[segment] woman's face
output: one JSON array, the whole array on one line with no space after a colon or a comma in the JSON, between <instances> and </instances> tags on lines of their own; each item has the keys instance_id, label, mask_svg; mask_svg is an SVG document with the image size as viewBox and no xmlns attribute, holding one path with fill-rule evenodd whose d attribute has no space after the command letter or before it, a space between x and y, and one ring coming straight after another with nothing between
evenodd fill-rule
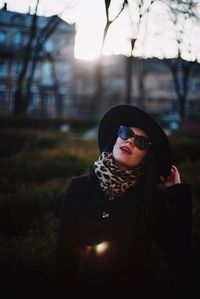
<instances>
[{"instance_id":1,"label":"woman's face","mask_svg":"<svg viewBox=\"0 0 200 299\"><path fill-rule=\"evenodd\" d=\"M147 149L143 150L139 149L135 144L135 137L131 137L126 140L122 139L123 138L118 137L114 146L113 151L113 156L115 160L115 162L121 169L126 170L133 168L141 164L147 153ZM134 127L129 128L137 135L142 136L148 137L147 135L142 129Z\"/></svg>"}]
</instances>

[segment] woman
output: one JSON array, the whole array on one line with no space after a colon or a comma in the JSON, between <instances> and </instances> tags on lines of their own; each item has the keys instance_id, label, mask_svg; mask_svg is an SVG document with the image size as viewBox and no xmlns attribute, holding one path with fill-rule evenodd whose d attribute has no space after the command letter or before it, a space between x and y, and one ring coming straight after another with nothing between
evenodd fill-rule
<instances>
[{"instance_id":1,"label":"woman","mask_svg":"<svg viewBox=\"0 0 200 299\"><path fill-rule=\"evenodd\" d=\"M109 110L102 119L99 126L98 139L101 155L95 162L89 174L74 178L66 192L62 208L58 238L58 261L61 279L66 288L75 288L81 290L94 290L103 295L109 291L116 296L125 292L135 293L140 295L150 291L155 294L165 291L162 283L155 285L151 264L152 258L152 248L157 248L167 262L169 271L178 293L185 286L190 262L190 238L192 219L191 189L189 185L181 183L178 170L172 163L170 144L166 135L157 122L145 112L136 107L127 105L119 105ZM170 285L169 292L175 292L174 287Z\"/></svg>"}]
</instances>

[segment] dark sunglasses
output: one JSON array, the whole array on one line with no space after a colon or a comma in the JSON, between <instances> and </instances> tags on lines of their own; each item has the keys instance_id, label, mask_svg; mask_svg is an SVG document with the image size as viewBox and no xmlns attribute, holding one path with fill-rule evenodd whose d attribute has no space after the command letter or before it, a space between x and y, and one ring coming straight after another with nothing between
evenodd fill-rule
<instances>
[{"instance_id":1,"label":"dark sunglasses","mask_svg":"<svg viewBox=\"0 0 200 299\"><path fill-rule=\"evenodd\" d=\"M132 129L128 127L122 126L121 125L118 131L118 137L119 137L124 140L135 137L134 138L135 145L138 149L143 150L147 150L149 146L151 143L147 137L146 136L142 136L136 135Z\"/></svg>"}]
</instances>

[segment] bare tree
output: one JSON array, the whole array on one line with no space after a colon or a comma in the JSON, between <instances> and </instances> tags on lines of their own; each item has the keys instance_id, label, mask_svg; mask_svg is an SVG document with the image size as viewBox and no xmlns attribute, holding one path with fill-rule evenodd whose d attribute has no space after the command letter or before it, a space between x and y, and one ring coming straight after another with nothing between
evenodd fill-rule
<instances>
[{"instance_id":1,"label":"bare tree","mask_svg":"<svg viewBox=\"0 0 200 299\"><path fill-rule=\"evenodd\" d=\"M23 85L24 81L27 71L29 62L31 55L33 43L36 35L37 27L37 15L38 7L40 0L37 0L35 10L35 12L32 17L32 20L30 28L28 41L26 46L25 49L23 63L20 74L19 75L16 83L15 100L15 108L14 110L15 114L22 114L25 112L26 104L26 99L24 98L23 89Z\"/></svg>"},{"instance_id":2,"label":"bare tree","mask_svg":"<svg viewBox=\"0 0 200 299\"><path fill-rule=\"evenodd\" d=\"M30 99L30 95L31 87L35 71L37 64L44 54L43 52L45 43L46 43L49 38L53 33L56 29L57 27L60 23L60 18L57 16L51 16L47 23L39 33L36 38L34 46L33 46L31 55L29 63L30 67L29 75L27 80L26 91L26 106L27 106Z\"/></svg>"},{"instance_id":3,"label":"bare tree","mask_svg":"<svg viewBox=\"0 0 200 299\"><path fill-rule=\"evenodd\" d=\"M188 94L189 88L189 84L190 76L192 71L192 67L194 63L195 62L185 60L180 57L175 58L177 59L164 59L164 62L171 72L178 101L178 112L182 120L185 118L186 105Z\"/></svg>"},{"instance_id":4,"label":"bare tree","mask_svg":"<svg viewBox=\"0 0 200 299\"><path fill-rule=\"evenodd\" d=\"M35 71L37 64L42 57L46 53L43 53L45 44L49 38L57 28L61 21L59 16L55 15L51 16L48 20L44 27L40 29L37 23L38 19L38 15L37 14L40 1L41 0L37 0L34 14L32 15L32 19L29 32L29 36L27 44L25 48L23 64L21 71L19 75L16 83L15 102L15 114L24 114L29 103L31 87ZM67 5L64 10L59 14L61 15L68 7Z\"/></svg>"},{"instance_id":5,"label":"bare tree","mask_svg":"<svg viewBox=\"0 0 200 299\"><path fill-rule=\"evenodd\" d=\"M176 35L177 49L177 59L164 59L163 61L168 68L171 72L178 101L178 111L182 121L185 117L186 106L189 88L189 84L190 76L192 71L192 67L195 61L183 59L184 38L185 30L188 20L192 20L199 22L198 17L196 13L196 9L198 4L198 0L178 0L174 1L170 0L168 2L171 14L171 20L173 24ZM189 53L191 50L191 44L189 44L189 49L190 47ZM181 21L182 26L178 25Z\"/></svg>"},{"instance_id":6,"label":"bare tree","mask_svg":"<svg viewBox=\"0 0 200 299\"><path fill-rule=\"evenodd\" d=\"M136 2L135 3L137 7L137 12L138 16L134 18L133 22L133 17L132 10L130 6L130 1L126 1L128 2L126 4L128 9L129 15L129 20L132 31L132 35L129 40L130 44L129 49L130 47L130 54L126 56L126 93L125 100L126 104L130 104L131 102L132 88L132 82L131 82L133 66L133 51L139 35L141 29L141 25L144 19L147 15L149 12L151 7L155 1L156 0L152 0L148 3L144 0L140 0ZM139 87L139 91L141 92L140 97L140 103L137 104L142 107L143 107L143 100L142 96L144 88L143 87L143 83L142 81ZM146 74L146 69L143 73L141 67L140 77L140 81L144 79L144 75Z\"/></svg>"},{"instance_id":7,"label":"bare tree","mask_svg":"<svg viewBox=\"0 0 200 299\"><path fill-rule=\"evenodd\" d=\"M146 96L145 83L145 81L146 77L150 71L150 68L148 63L142 58L139 62L138 69L138 74L137 72L138 78L138 92L137 107L138 105L141 109L145 109L145 105L144 100Z\"/></svg>"},{"instance_id":8,"label":"bare tree","mask_svg":"<svg viewBox=\"0 0 200 299\"><path fill-rule=\"evenodd\" d=\"M101 112L101 107L103 100L103 94L104 92L103 87L103 83L102 64L102 55L105 42L108 32L109 29L111 25L120 15L124 9L127 3L127 0L124 0L122 5L119 11L115 17L111 20L110 21L109 9L111 4L111 0L105 0L106 21L106 23L103 32L103 36L102 41L99 58L98 58L96 66L96 88L94 104L94 112L97 117L98 117L99 112Z\"/></svg>"}]
</instances>

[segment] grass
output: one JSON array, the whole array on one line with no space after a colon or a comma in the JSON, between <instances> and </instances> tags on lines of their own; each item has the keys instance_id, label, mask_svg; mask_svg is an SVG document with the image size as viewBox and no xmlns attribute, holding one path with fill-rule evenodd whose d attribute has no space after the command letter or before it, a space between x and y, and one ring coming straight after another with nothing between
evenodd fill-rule
<instances>
[{"instance_id":1,"label":"grass","mask_svg":"<svg viewBox=\"0 0 200 299\"><path fill-rule=\"evenodd\" d=\"M20 127L16 129L11 126L0 130L0 141L1 145L0 154L0 231L0 278L10 277L17 278L19 271L25 276L31 272L35 280L39 274L44 275L51 275L54 263L54 255L58 226L60 207L65 191L72 177L87 172L90 167L99 154L97 139L91 140L85 140L80 131L65 133L60 133L57 129L47 130ZM200 164L200 142L197 135L189 132L180 132L176 131L170 137L173 149L174 161L180 171L183 182L187 182L191 184L193 192L193 246L196 260L200 260Z\"/></svg>"}]
</instances>

